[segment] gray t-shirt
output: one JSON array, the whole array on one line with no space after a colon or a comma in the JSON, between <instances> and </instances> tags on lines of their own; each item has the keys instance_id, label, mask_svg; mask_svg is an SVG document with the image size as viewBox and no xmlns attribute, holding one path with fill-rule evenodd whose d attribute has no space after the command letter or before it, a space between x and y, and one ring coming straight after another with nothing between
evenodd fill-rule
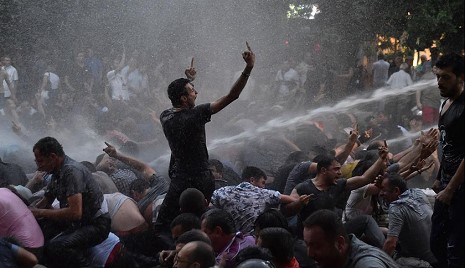
<instances>
[{"instance_id":1,"label":"gray t-shirt","mask_svg":"<svg viewBox=\"0 0 465 268\"><path fill-rule=\"evenodd\" d=\"M413 189L409 189L400 195L398 200L391 203L389 207L389 230L387 234L389 236L397 237L400 245L400 256L405 257L415 257L426 261L433 264L436 260L430 248L430 233L432 225L431 218L433 213L427 197L420 189Z\"/></svg>"},{"instance_id":2,"label":"gray t-shirt","mask_svg":"<svg viewBox=\"0 0 465 268\"><path fill-rule=\"evenodd\" d=\"M394 260L383 251L373 246L367 244L363 242L358 239L352 234L349 235L351 245L350 252L346 263L343 268L398 268L399 266Z\"/></svg>"}]
</instances>

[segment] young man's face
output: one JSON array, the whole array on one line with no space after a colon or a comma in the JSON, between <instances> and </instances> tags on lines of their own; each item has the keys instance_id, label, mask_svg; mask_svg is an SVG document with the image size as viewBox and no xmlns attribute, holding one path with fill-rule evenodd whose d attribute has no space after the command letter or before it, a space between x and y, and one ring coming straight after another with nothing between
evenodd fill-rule
<instances>
[{"instance_id":1,"label":"young man's face","mask_svg":"<svg viewBox=\"0 0 465 268\"><path fill-rule=\"evenodd\" d=\"M384 179L381 185L380 196L388 203L394 202L394 201L398 199L398 194L396 190L397 188L396 189L392 189L389 183L388 179Z\"/></svg>"},{"instance_id":2,"label":"young man's face","mask_svg":"<svg viewBox=\"0 0 465 268\"><path fill-rule=\"evenodd\" d=\"M261 188L265 188L266 181L265 177L261 176L263 177L256 178L252 178L251 180L251 184L257 187Z\"/></svg>"},{"instance_id":3,"label":"young man's face","mask_svg":"<svg viewBox=\"0 0 465 268\"><path fill-rule=\"evenodd\" d=\"M35 161L37 166L37 171L52 172L55 168L57 163L57 159L58 159L57 155L52 153L48 156L46 156L42 155L38 149L37 149L33 151L35 157Z\"/></svg>"},{"instance_id":4,"label":"young man's face","mask_svg":"<svg viewBox=\"0 0 465 268\"><path fill-rule=\"evenodd\" d=\"M320 226L313 226L309 228L304 228L303 234L305 243L306 243L308 256L314 259L318 263L318 267L333 267L330 265L334 263L340 258L340 254L337 249L335 241L330 241L333 240L328 238Z\"/></svg>"},{"instance_id":5,"label":"young man's face","mask_svg":"<svg viewBox=\"0 0 465 268\"><path fill-rule=\"evenodd\" d=\"M186 97L186 101L188 105L189 108L191 108L195 107L195 101L198 93L195 89L193 85L191 83L187 83L185 87L187 91L188 95L182 97Z\"/></svg>"},{"instance_id":6,"label":"young man's face","mask_svg":"<svg viewBox=\"0 0 465 268\"><path fill-rule=\"evenodd\" d=\"M324 172L324 176L326 177L328 183L333 183L342 176L341 169L341 164L334 160L329 167L325 168Z\"/></svg>"},{"instance_id":7,"label":"young man's face","mask_svg":"<svg viewBox=\"0 0 465 268\"><path fill-rule=\"evenodd\" d=\"M456 95L460 89L463 83L463 77L456 76L453 72L451 67L447 67L443 69L437 68L435 68L436 77L437 77L439 91L441 96L447 98L452 97Z\"/></svg>"},{"instance_id":8,"label":"young man's face","mask_svg":"<svg viewBox=\"0 0 465 268\"><path fill-rule=\"evenodd\" d=\"M5 57L2 61L2 65L6 67L10 66L11 64L11 59L7 57Z\"/></svg>"}]
</instances>

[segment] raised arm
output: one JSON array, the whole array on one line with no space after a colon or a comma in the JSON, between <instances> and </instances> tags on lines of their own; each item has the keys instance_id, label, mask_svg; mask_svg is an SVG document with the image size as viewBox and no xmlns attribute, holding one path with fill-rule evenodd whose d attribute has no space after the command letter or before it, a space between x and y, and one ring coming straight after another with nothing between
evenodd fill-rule
<instances>
[{"instance_id":1,"label":"raised arm","mask_svg":"<svg viewBox=\"0 0 465 268\"><path fill-rule=\"evenodd\" d=\"M254 66L255 60L255 55L252 51L248 43L246 43L247 47L247 51L243 52L242 56L245 62L246 62L246 66L240 76L234 84L230 90L228 94L211 103L211 110L213 114L214 114L220 111L232 102L237 99L238 99L241 93L247 82L251 72Z\"/></svg>"},{"instance_id":2,"label":"raised arm","mask_svg":"<svg viewBox=\"0 0 465 268\"><path fill-rule=\"evenodd\" d=\"M129 156L124 155L117 151L115 147L106 142L104 143L108 146L102 150L109 155L111 157L121 161L122 162L130 166L143 173L144 177L144 179L148 180L152 175L156 174L155 170L145 163L139 160Z\"/></svg>"},{"instance_id":3,"label":"raised arm","mask_svg":"<svg viewBox=\"0 0 465 268\"><path fill-rule=\"evenodd\" d=\"M355 126L351 132L348 140L342 151L337 152L336 157L337 161L342 165L343 165L357 144L359 134L358 131L358 126Z\"/></svg>"},{"instance_id":4,"label":"raised arm","mask_svg":"<svg viewBox=\"0 0 465 268\"><path fill-rule=\"evenodd\" d=\"M388 156L388 151L387 147L384 147L384 146L379 148L379 157L377 161L361 176L357 176L347 179L346 188L344 189L348 191L353 190L359 188L372 182L383 168L384 166L385 168L385 163Z\"/></svg>"}]
</instances>

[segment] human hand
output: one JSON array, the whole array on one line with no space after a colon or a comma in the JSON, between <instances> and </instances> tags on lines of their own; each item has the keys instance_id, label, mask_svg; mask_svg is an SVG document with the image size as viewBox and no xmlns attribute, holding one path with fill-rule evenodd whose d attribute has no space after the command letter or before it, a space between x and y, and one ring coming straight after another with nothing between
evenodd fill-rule
<instances>
[{"instance_id":1,"label":"human hand","mask_svg":"<svg viewBox=\"0 0 465 268\"><path fill-rule=\"evenodd\" d=\"M378 148L378 152L379 158L386 160L388 158L389 150L388 150L386 142L385 141L385 146L382 146Z\"/></svg>"},{"instance_id":2,"label":"human hand","mask_svg":"<svg viewBox=\"0 0 465 268\"><path fill-rule=\"evenodd\" d=\"M44 180L44 176L48 173L41 171L36 171L33 176L31 180L35 182L36 183L42 182Z\"/></svg>"},{"instance_id":3,"label":"human hand","mask_svg":"<svg viewBox=\"0 0 465 268\"><path fill-rule=\"evenodd\" d=\"M440 182L439 180L435 180L432 186L431 185L431 189L436 193L439 193L441 191L441 187Z\"/></svg>"},{"instance_id":4,"label":"human hand","mask_svg":"<svg viewBox=\"0 0 465 268\"><path fill-rule=\"evenodd\" d=\"M303 205L307 205L309 202L310 201L315 199L316 198L314 194L309 194L311 195L303 195L299 196L299 203L301 203Z\"/></svg>"},{"instance_id":5,"label":"human hand","mask_svg":"<svg viewBox=\"0 0 465 268\"><path fill-rule=\"evenodd\" d=\"M353 143L357 142L359 135L358 124L354 124L353 129L354 130L350 131L349 141Z\"/></svg>"},{"instance_id":6,"label":"human hand","mask_svg":"<svg viewBox=\"0 0 465 268\"><path fill-rule=\"evenodd\" d=\"M19 136L23 135L22 134L22 129L21 124L14 121L10 121L12 122L12 129L15 134Z\"/></svg>"},{"instance_id":7,"label":"human hand","mask_svg":"<svg viewBox=\"0 0 465 268\"><path fill-rule=\"evenodd\" d=\"M116 158L117 154L117 151L115 147L106 142L104 142L107 147L102 150L109 155L111 157Z\"/></svg>"},{"instance_id":8,"label":"human hand","mask_svg":"<svg viewBox=\"0 0 465 268\"><path fill-rule=\"evenodd\" d=\"M173 262L174 258L176 254L176 251L174 250L164 250L160 252L159 259L160 264L164 264L168 263Z\"/></svg>"},{"instance_id":9,"label":"human hand","mask_svg":"<svg viewBox=\"0 0 465 268\"><path fill-rule=\"evenodd\" d=\"M454 192L449 190L447 189L449 188L446 188L444 189L438 193L436 197L436 201L438 201L444 203L448 205L450 205L451 201L453 197Z\"/></svg>"},{"instance_id":10,"label":"human hand","mask_svg":"<svg viewBox=\"0 0 465 268\"><path fill-rule=\"evenodd\" d=\"M246 41L247 50L242 53L242 56L248 67L254 67L255 59L255 55L252 51L250 47L248 42Z\"/></svg>"},{"instance_id":11,"label":"human hand","mask_svg":"<svg viewBox=\"0 0 465 268\"><path fill-rule=\"evenodd\" d=\"M185 74L187 78L191 81L195 80L196 75L196 71L194 67L194 57L192 57L190 67L185 70Z\"/></svg>"}]
</instances>

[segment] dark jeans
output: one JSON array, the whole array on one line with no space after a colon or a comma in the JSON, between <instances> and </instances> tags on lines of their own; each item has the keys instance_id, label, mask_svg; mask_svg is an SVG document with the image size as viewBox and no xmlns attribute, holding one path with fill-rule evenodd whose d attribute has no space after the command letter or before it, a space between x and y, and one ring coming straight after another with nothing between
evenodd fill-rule
<instances>
[{"instance_id":1,"label":"dark jeans","mask_svg":"<svg viewBox=\"0 0 465 268\"><path fill-rule=\"evenodd\" d=\"M171 222L176 216L180 214L179 199L182 192L188 188L195 188L201 191L209 203L215 187L214 181L210 171L207 171L193 176L174 174L171 177L171 182L167 193L162 204L154 227L157 233L160 232L169 232L169 226Z\"/></svg>"},{"instance_id":2,"label":"dark jeans","mask_svg":"<svg viewBox=\"0 0 465 268\"><path fill-rule=\"evenodd\" d=\"M41 222L41 226L44 230L44 234L46 238L46 242L44 248L44 260L46 267L64 267L68 268L79 267L85 265L87 261L85 255L88 249L103 242L107 238L110 231L111 224L111 220L108 214L104 214L92 220L89 224L76 228L61 229L62 226L49 222ZM58 233L53 237L49 237L56 233Z\"/></svg>"},{"instance_id":3,"label":"dark jeans","mask_svg":"<svg viewBox=\"0 0 465 268\"><path fill-rule=\"evenodd\" d=\"M439 266L436 267L464 267L464 211L464 187L463 183L455 193L450 206L447 205L436 200L432 217L432 225L430 241L430 246L433 253L438 260Z\"/></svg>"},{"instance_id":4,"label":"dark jeans","mask_svg":"<svg viewBox=\"0 0 465 268\"><path fill-rule=\"evenodd\" d=\"M348 234L352 233L359 238L364 234L368 244L382 249L385 241L384 235L375 220L371 216L367 215L360 215L343 224L345 229Z\"/></svg>"}]
</instances>

